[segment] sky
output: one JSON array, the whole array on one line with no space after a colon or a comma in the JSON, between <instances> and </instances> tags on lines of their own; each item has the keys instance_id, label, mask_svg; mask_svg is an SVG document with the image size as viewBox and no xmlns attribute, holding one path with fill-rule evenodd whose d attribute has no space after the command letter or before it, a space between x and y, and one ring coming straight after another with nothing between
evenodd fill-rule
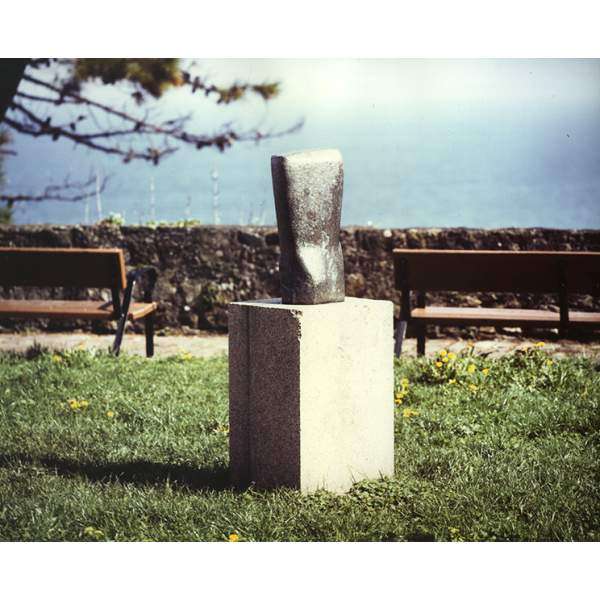
<instances>
[{"instance_id":1,"label":"sky","mask_svg":"<svg viewBox=\"0 0 600 600\"><path fill-rule=\"evenodd\" d=\"M257 98L248 98L227 107L217 107L199 98L197 105L197 123L210 122L216 117L232 118L251 125L264 120L265 126L283 125L302 117L319 121L370 115L379 118L389 114L458 113L490 114L512 108L521 112L537 114L563 108L591 110L600 107L600 59L303 59L185 59L195 63L194 70L214 83L225 85L238 81L281 81L281 92L279 97L267 103ZM188 90L172 90L161 100L165 110L184 113L194 109ZM106 99L121 98L106 86L97 86L95 93Z\"/></svg>"},{"instance_id":2,"label":"sky","mask_svg":"<svg viewBox=\"0 0 600 600\"><path fill-rule=\"evenodd\" d=\"M471 226L571 226L600 225L600 59L194 59L194 71L216 83L280 81L281 94L267 103L252 95L228 106L220 106L198 94L192 97L187 89L168 91L158 104L162 118L194 113L191 131L212 132L229 120L241 128L284 129L305 118L302 132L258 145L241 143L224 153L183 148L156 167L139 163L124 166L118 158L103 156L67 142L16 137L15 145L20 155L6 160L11 192L34 192L50 179L58 184L68 172L72 177L98 169L112 175L104 204L114 211L147 216L149 180L156 184L157 202L164 219L183 218L188 195L200 207L196 217L210 223L211 169L219 168L223 217L234 223L240 213L267 211L267 221L274 219L270 187L269 154L320 147L340 147L347 167L343 218L345 223L426 226L466 225ZM40 206L35 210L28 208L17 218L29 221L76 218L63 206ZM86 88L92 96L120 107L126 97L115 87L91 84Z\"/></svg>"},{"instance_id":3,"label":"sky","mask_svg":"<svg viewBox=\"0 0 600 600\"><path fill-rule=\"evenodd\" d=\"M245 60L199 60L199 66L206 65L208 73L213 71L223 83L245 73L250 79L283 78L285 93L290 102L302 106L314 99L318 90L319 103L333 107L337 105L374 103L383 104L390 103L408 105L425 101L463 100L487 100L500 103L528 100L540 100L553 94L583 100L600 100L600 60L552 59L523 60L505 59L497 60L475 59L389 59L289 60L281 59Z\"/></svg>"},{"instance_id":4,"label":"sky","mask_svg":"<svg viewBox=\"0 0 600 600\"><path fill-rule=\"evenodd\" d=\"M507 107L550 107L554 104L567 105L600 106L600 60L554 59L520 60L508 59L496 60L474 59L381 59L299 60L272 59L258 60L198 60L199 72L214 74L215 80L225 84L241 78L253 81L274 80L283 82L281 98L271 104L273 113L284 111L304 112L315 117L345 115L355 110L419 110L425 106L442 110L450 104L457 104L466 109L480 110Z\"/></svg>"}]
</instances>

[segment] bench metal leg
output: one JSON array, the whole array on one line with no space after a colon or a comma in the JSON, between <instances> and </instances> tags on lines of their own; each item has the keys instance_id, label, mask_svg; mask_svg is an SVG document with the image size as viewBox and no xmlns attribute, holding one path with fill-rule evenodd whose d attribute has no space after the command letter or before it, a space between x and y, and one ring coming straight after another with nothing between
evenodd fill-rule
<instances>
[{"instance_id":1,"label":"bench metal leg","mask_svg":"<svg viewBox=\"0 0 600 600\"><path fill-rule=\"evenodd\" d=\"M129 308L131 303L134 281L135 283L135 272L129 273L127 278L128 282L125 291L121 310L121 314L113 347L113 352L117 357L119 354L125 328L129 314Z\"/></svg>"},{"instance_id":2,"label":"bench metal leg","mask_svg":"<svg viewBox=\"0 0 600 600\"><path fill-rule=\"evenodd\" d=\"M121 345L127 320L126 316L123 316L119 321L115 338L113 345L112 351L115 356L119 356L120 350Z\"/></svg>"},{"instance_id":3,"label":"bench metal leg","mask_svg":"<svg viewBox=\"0 0 600 600\"><path fill-rule=\"evenodd\" d=\"M153 357L154 353L154 314L149 314L144 320L145 329L146 349L146 357Z\"/></svg>"},{"instance_id":4,"label":"bench metal leg","mask_svg":"<svg viewBox=\"0 0 600 600\"><path fill-rule=\"evenodd\" d=\"M422 357L425 353L426 337L426 325L423 323L419 323L417 326L417 354Z\"/></svg>"},{"instance_id":5,"label":"bench metal leg","mask_svg":"<svg viewBox=\"0 0 600 600\"><path fill-rule=\"evenodd\" d=\"M406 333L407 323L408 322L399 320L397 326L396 331L395 342L394 353L396 357L400 357L402 349L403 341Z\"/></svg>"}]
</instances>

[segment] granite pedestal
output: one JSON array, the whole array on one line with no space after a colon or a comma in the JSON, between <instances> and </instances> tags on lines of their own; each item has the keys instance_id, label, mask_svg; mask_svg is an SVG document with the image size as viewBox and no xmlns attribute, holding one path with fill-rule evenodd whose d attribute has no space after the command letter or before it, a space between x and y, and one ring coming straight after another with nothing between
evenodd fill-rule
<instances>
[{"instance_id":1,"label":"granite pedestal","mask_svg":"<svg viewBox=\"0 0 600 600\"><path fill-rule=\"evenodd\" d=\"M240 488L252 484L260 488L289 487L309 492L319 489L346 492L355 481L394 473L393 335L393 304L387 301L346 298L344 302L314 305L284 305L278 300L232 303L229 307L230 434L230 464L233 483Z\"/></svg>"}]
</instances>

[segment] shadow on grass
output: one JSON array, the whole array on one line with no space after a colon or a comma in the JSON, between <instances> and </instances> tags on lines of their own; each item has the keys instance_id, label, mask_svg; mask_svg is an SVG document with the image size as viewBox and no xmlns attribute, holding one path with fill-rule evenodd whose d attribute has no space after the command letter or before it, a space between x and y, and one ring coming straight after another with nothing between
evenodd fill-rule
<instances>
[{"instance_id":1,"label":"shadow on grass","mask_svg":"<svg viewBox=\"0 0 600 600\"><path fill-rule=\"evenodd\" d=\"M0 455L0 467L15 467L17 463L41 466L56 475L68 477L83 477L93 482L134 484L140 486L162 486L168 482L172 487L195 491L204 490L220 491L234 488L230 485L228 468L223 467L195 468L190 466L150 462L141 460L137 461L113 463L84 463L52 456L36 457L17 454L10 455Z\"/></svg>"}]
</instances>

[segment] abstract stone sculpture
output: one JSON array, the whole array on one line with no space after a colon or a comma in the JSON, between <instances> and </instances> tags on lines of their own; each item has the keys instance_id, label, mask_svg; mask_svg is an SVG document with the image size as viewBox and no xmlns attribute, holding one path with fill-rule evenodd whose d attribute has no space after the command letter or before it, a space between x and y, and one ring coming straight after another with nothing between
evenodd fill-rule
<instances>
[{"instance_id":1,"label":"abstract stone sculpture","mask_svg":"<svg viewBox=\"0 0 600 600\"><path fill-rule=\"evenodd\" d=\"M297 152L283 155L271 156L271 167L281 253L280 260L281 293L283 304L320 304L345 301L343 256L339 239L340 235L341 210L343 187L343 161L339 150L329 149Z\"/></svg>"}]
</instances>

